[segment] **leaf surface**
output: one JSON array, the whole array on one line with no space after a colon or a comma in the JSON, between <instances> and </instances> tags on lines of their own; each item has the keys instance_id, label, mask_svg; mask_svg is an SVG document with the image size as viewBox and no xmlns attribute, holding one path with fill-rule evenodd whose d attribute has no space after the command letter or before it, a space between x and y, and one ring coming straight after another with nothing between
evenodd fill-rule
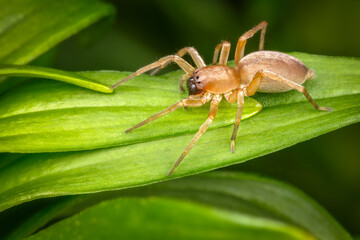
<instances>
[{"instance_id":1,"label":"leaf surface","mask_svg":"<svg viewBox=\"0 0 360 240\"><path fill-rule=\"evenodd\" d=\"M35 0L15 0L9 1L5 0L1 0L0 4L2 7L0 11L0 45L2 50L0 52L0 62L11 64L24 64L29 62L61 41L102 18L114 12L113 8L109 5L99 1L93 0L69 0L57 1Z\"/></svg>"},{"instance_id":2,"label":"leaf surface","mask_svg":"<svg viewBox=\"0 0 360 240\"><path fill-rule=\"evenodd\" d=\"M167 173L205 119L208 111L207 107L179 110L125 135L124 130L186 96L178 92L178 80L181 76L181 72L174 72L162 77L141 76L128 82L116 90L114 94L107 95L56 82L37 80L21 88L9 92L1 97L0 127L2 136L0 140L2 151L26 152L53 151L65 151L104 147L108 148L73 152L28 154L10 162L0 169L0 182L4 183L0 188L0 209L5 209L23 202L45 197L93 192L126 188L168 180ZM294 91L280 94L259 94L255 96L265 107L260 113L240 123L235 153L230 153L230 141L235 113L235 107L224 102L219 106L219 113L212 126L202 137L175 172L173 177L181 177L238 163L279 150L350 124L360 121L360 61L355 59L328 57L303 54L294 54L315 70L317 77L304 85L320 105L335 108L332 112L315 111L300 93ZM115 72L91 72L89 76L106 84L114 83L128 74ZM249 116L254 113L251 103L246 109L250 109ZM36 99L32 98L33 94L37 95Z\"/></svg>"},{"instance_id":3,"label":"leaf surface","mask_svg":"<svg viewBox=\"0 0 360 240\"><path fill-rule=\"evenodd\" d=\"M9 91L0 98L0 104L5 107L0 108L0 152L50 152L83 150L122 145L127 145L137 142L143 142L196 132L201 124L205 121L208 111L208 105L198 108L189 108L185 111L181 109L154 122L141 129L146 131L137 131L126 135L124 131L144 119L187 97L179 92L177 85L179 80L179 73L173 74L162 77L141 76L118 89L114 94L104 94L95 92L61 83L35 79L36 80L23 84L20 88ZM124 78L128 74L112 71L104 71L69 73L60 71L71 76L73 75L101 83L107 87L119 79ZM219 114L210 129L231 125L234 121L237 105L224 102L220 107ZM243 120L261 111L261 105L252 98L247 98L244 108ZM91 81L84 82L90 86Z\"/></svg>"},{"instance_id":4,"label":"leaf surface","mask_svg":"<svg viewBox=\"0 0 360 240\"><path fill-rule=\"evenodd\" d=\"M7 76L16 76L33 77L51 79L60 81L89 89L100 92L107 93L111 93L114 91L108 86L106 86L89 78L73 72L65 71L49 68L35 66L23 65L10 65L0 64L0 75Z\"/></svg>"},{"instance_id":5,"label":"leaf surface","mask_svg":"<svg viewBox=\"0 0 360 240\"><path fill-rule=\"evenodd\" d=\"M25 64L30 62L53 47L57 44L92 24L106 17L114 14L114 9L111 5L95 0L66 0L58 1L36 0L14 0L10 1L4 0L0 0L0 44L1 48L0 55L0 62L8 64ZM18 83L12 79L0 78L0 92L5 92L3 91Z\"/></svg>"},{"instance_id":6,"label":"leaf surface","mask_svg":"<svg viewBox=\"0 0 360 240\"><path fill-rule=\"evenodd\" d=\"M160 198L140 199L134 198L123 198L101 203L77 215L59 222L48 228L28 238L29 239L67 239L71 238L102 239L112 239L116 238L123 239L202 239L238 239L240 235L244 239L314 239L311 235L291 226L273 221L260 219L253 217L224 211L206 206L203 206L177 200L173 200Z\"/></svg>"},{"instance_id":7,"label":"leaf surface","mask_svg":"<svg viewBox=\"0 0 360 240\"><path fill-rule=\"evenodd\" d=\"M262 177L249 174L230 172L213 172L210 173L157 184L149 186L119 191L114 191L88 195L84 195L58 198L30 217L23 221L7 239L18 239L29 235L50 222L54 222L54 220L68 217L83 211L90 206L96 205L100 202L116 198L126 198L131 197L145 200L149 197L163 197L182 200L195 203L209 206L250 217L250 224L252 219L263 219L265 223L269 220L287 224L309 233L319 239L351 239L348 233L320 206L303 193L286 184ZM270 225L265 224L266 228L271 229ZM162 228L165 231L171 226ZM158 212L168 212L163 209ZM144 222L141 226L149 224ZM184 217L180 213L179 218ZM260 234L263 230L258 229ZM173 211L174 207L168 211Z\"/></svg>"}]
</instances>

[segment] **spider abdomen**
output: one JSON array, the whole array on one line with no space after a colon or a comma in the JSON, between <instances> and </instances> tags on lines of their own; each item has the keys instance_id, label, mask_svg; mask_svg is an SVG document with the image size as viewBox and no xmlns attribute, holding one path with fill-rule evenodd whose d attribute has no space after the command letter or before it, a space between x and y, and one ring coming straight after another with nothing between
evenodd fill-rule
<instances>
[{"instance_id":1,"label":"spider abdomen","mask_svg":"<svg viewBox=\"0 0 360 240\"><path fill-rule=\"evenodd\" d=\"M269 71L300 85L310 78L314 75L313 71L308 69L300 60L287 54L275 51L258 51L248 55L241 59L239 63L236 67L240 77L242 84L247 85L249 84L257 72L264 70ZM264 76L257 91L273 93L278 92L284 92L293 89L292 87L288 85L281 82L272 80Z\"/></svg>"}]
</instances>

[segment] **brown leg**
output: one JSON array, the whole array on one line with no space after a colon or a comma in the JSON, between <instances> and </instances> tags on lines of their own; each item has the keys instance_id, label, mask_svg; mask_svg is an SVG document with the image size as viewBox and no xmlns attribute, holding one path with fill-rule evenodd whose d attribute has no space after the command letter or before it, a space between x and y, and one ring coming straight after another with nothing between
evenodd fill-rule
<instances>
[{"instance_id":1,"label":"brown leg","mask_svg":"<svg viewBox=\"0 0 360 240\"><path fill-rule=\"evenodd\" d=\"M265 33L266 31L267 23L266 21L262 21L262 22L250 30L245 33L238 39L237 46L235 52L235 64L237 65L240 60L243 56L244 55L244 51L247 40L247 39L251 38L254 34L260 30L261 30L261 33L259 47L259 51L263 50Z\"/></svg>"},{"instance_id":2,"label":"brown leg","mask_svg":"<svg viewBox=\"0 0 360 240\"><path fill-rule=\"evenodd\" d=\"M234 152L235 150L235 141L239 125L240 121L241 121L242 113L244 102L244 93L241 89L240 91L239 89L237 97L237 101L238 107L236 116L235 120L235 124L233 132L231 139L231 151Z\"/></svg>"},{"instance_id":3,"label":"brown leg","mask_svg":"<svg viewBox=\"0 0 360 240\"><path fill-rule=\"evenodd\" d=\"M250 96L254 94L260 85L261 84L261 80L264 76L265 77L269 78L275 81L279 81L284 83L288 85L294 89L304 94L305 96L316 109L326 111L332 111L332 108L324 107L320 107L310 96L307 91L303 86L293 82L292 81L285 78L272 72L264 70L260 70L262 71L257 72L252 80L246 89L246 93L245 91L246 96Z\"/></svg>"},{"instance_id":4,"label":"brown leg","mask_svg":"<svg viewBox=\"0 0 360 240\"><path fill-rule=\"evenodd\" d=\"M192 74L195 70L190 64L180 57L176 55L172 55L161 58L157 61L142 68L138 70L129 76L125 78L111 87L113 89L117 87L119 85L137 76L150 70L167 64L171 62L175 62L176 63L188 74Z\"/></svg>"},{"instance_id":5,"label":"brown leg","mask_svg":"<svg viewBox=\"0 0 360 240\"><path fill-rule=\"evenodd\" d=\"M187 53L190 55L198 69L206 66L205 62L195 48L191 47L186 47L181 49L176 53L177 56L182 57ZM158 67L153 71L152 71L150 75L154 75L155 74L160 70L167 66L170 62L168 63Z\"/></svg>"},{"instance_id":6,"label":"brown leg","mask_svg":"<svg viewBox=\"0 0 360 240\"><path fill-rule=\"evenodd\" d=\"M180 163L187 154L192 148L201 136L207 129L210 125L215 117L218 108L218 104L221 100L221 95L215 95L211 103L210 111L207 119L204 123L200 128L199 130L195 135L188 146L186 148L182 154L176 162L168 174L169 177L172 173L173 173L175 169Z\"/></svg>"},{"instance_id":7,"label":"brown leg","mask_svg":"<svg viewBox=\"0 0 360 240\"><path fill-rule=\"evenodd\" d=\"M219 65L226 65L227 63L230 51L231 45L230 43L226 41L222 41L221 43L217 45L214 52L213 62L214 66L216 64L218 59L219 53L220 52L220 56ZM219 51L221 50L221 52Z\"/></svg>"},{"instance_id":8,"label":"brown leg","mask_svg":"<svg viewBox=\"0 0 360 240\"><path fill-rule=\"evenodd\" d=\"M190 99L184 99L172 105L166 109L162 111L157 113L145 120L139 123L133 127L129 129L128 129L124 132L127 133L148 123L175 110L181 107L189 106L192 107L197 107L201 106L210 100L212 96L211 94L205 94L202 98L194 100Z\"/></svg>"}]
</instances>

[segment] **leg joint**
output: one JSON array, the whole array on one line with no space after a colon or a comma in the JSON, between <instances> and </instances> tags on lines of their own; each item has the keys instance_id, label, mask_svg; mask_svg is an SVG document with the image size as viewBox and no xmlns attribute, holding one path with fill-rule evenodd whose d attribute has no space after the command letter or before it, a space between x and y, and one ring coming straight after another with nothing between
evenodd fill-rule
<instances>
[{"instance_id":1,"label":"leg joint","mask_svg":"<svg viewBox=\"0 0 360 240\"><path fill-rule=\"evenodd\" d=\"M267 71L263 70L259 70L258 73L257 71L254 77L254 78L257 77L264 77L266 75Z\"/></svg>"}]
</instances>

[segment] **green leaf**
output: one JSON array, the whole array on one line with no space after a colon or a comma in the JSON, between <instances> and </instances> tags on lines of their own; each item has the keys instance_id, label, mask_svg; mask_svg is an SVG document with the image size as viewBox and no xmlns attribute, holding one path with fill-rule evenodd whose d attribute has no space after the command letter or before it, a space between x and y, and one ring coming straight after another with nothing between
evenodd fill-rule
<instances>
[{"instance_id":1,"label":"green leaf","mask_svg":"<svg viewBox=\"0 0 360 240\"><path fill-rule=\"evenodd\" d=\"M96 239L183 239L239 239L239 235L243 239L315 239L309 234L291 226L278 222L261 219L245 215L232 213L209 207L181 201L161 198L140 199L132 198L124 198L104 202L68 219L62 221L32 236L27 239L66 239L73 238Z\"/></svg>"},{"instance_id":2,"label":"green leaf","mask_svg":"<svg viewBox=\"0 0 360 240\"><path fill-rule=\"evenodd\" d=\"M2 7L0 11L0 45L2 50L0 52L0 60L2 63L15 64L24 64L29 62L57 44L82 29L115 11L110 5L94 0L68 0L58 1L36 0L14 0L10 1L4 0L0 0L0 4Z\"/></svg>"},{"instance_id":3,"label":"green leaf","mask_svg":"<svg viewBox=\"0 0 360 240\"><path fill-rule=\"evenodd\" d=\"M179 72L161 77L154 77L143 75L123 86L123 91L116 91L115 94L106 95L60 83L38 80L23 84L20 88L7 92L0 100L0 105L5 107L0 108L0 152L44 152L67 151L93 149L103 147L126 145L136 142L141 142L190 133L197 131L200 125L204 122L209 111L207 107L189 109L185 111L181 109L174 113L150 124L139 134L125 134L124 130L187 96L178 92ZM107 71L98 71L96 72L89 72L69 73L109 85L125 77L126 73ZM236 111L236 105L223 102L217 119L211 127L212 129L230 125L234 122ZM261 110L261 105L251 98L247 98L244 108L244 120ZM165 124L166 128L161 128Z\"/></svg>"},{"instance_id":4,"label":"green leaf","mask_svg":"<svg viewBox=\"0 0 360 240\"><path fill-rule=\"evenodd\" d=\"M95 0L68 0L58 1L36 0L14 0L10 1L4 0L0 0L0 44L1 48L0 55L0 62L8 64L24 64L28 63L53 47L60 42L68 38L81 30L107 16L114 14L114 9L111 5ZM0 79L0 92L4 91L12 85L3 83L13 81L8 80Z\"/></svg>"},{"instance_id":5,"label":"green leaf","mask_svg":"<svg viewBox=\"0 0 360 240\"><path fill-rule=\"evenodd\" d=\"M178 80L181 76L181 72L175 72L161 77L142 76L128 82L109 95L94 92L57 82L37 80L7 93L0 98L0 126L1 131L0 146L3 151L64 151L114 146L118 147L76 152L31 154L20 157L0 170L0 181L5 183L0 188L0 210L5 209L23 202L45 197L93 192L115 189L127 188L167 180L167 173L205 119L208 111L206 107L178 111L151 123L126 135L124 130L160 110L184 97L178 90ZM258 94L257 97L265 106L262 112L240 124L236 152L230 153L230 140L236 108L225 102L219 106L219 114L212 125L174 173L174 177L184 176L218 168L241 162L282 149L325 133L359 121L360 117L360 61L356 59L325 57L302 54L296 54L317 72L317 77L304 85L320 105L334 108L334 112L323 112L315 110L300 93L294 91L280 94ZM123 78L126 74L115 72L91 72L88 76L108 84ZM250 105L250 115L258 110L254 104Z\"/></svg>"},{"instance_id":6,"label":"green leaf","mask_svg":"<svg viewBox=\"0 0 360 240\"><path fill-rule=\"evenodd\" d=\"M42 67L32 66L26 65L8 65L0 64L0 75L9 76L15 76L32 77L52 79L57 80L86 88L100 92L107 93L111 93L114 91L108 86L104 85L78 73L62 71L60 70Z\"/></svg>"},{"instance_id":7,"label":"green leaf","mask_svg":"<svg viewBox=\"0 0 360 240\"><path fill-rule=\"evenodd\" d=\"M328 240L337 239L351 239L348 233L320 206L301 192L288 185L262 177L255 176L250 174L226 172L213 172L211 173L162 183L144 187L113 192L109 192L87 195L59 198L28 218L18 225L13 233L9 235L6 239L19 239L25 237L50 224L55 220L65 218L83 211L90 206L95 205L105 200L122 197L126 198L130 196L140 198L158 196L175 198L202 204L250 217L249 222L253 219L263 219L266 224L269 220L287 224L307 232L319 239L324 239ZM167 213L166 208L158 211ZM140 225L148 225L148 221ZM163 227L164 231L169 228ZM172 209L177 209L174 205ZM121 223L117 225L121 228Z\"/></svg>"},{"instance_id":8,"label":"green leaf","mask_svg":"<svg viewBox=\"0 0 360 240\"><path fill-rule=\"evenodd\" d=\"M3 186L1 197L4 197L2 202L6 207L6 198L15 205L29 198L25 193L39 184L43 186L37 192L31 191L32 198L58 195L62 192L75 193L127 187L166 179L166 173L186 145L205 117L207 109L200 108L174 113L130 134L124 134L123 131L137 122L181 98L176 86L177 82L175 78L180 73L173 73L164 77L155 77L143 76L131 81L110 97L59 83L42 82L32 83L6 95L1 100L3 104L1 124L2 134L6 136L1 138L2 147L10 146L19 147L37 148L62 145L63 150L76 150L85 145L84 148L105 146L118 145L129 145L110 149L72 153L29 155L11 164L11 171L7 168L3 169L1 176L10 183ZM182 175L228 165L232 163L238 162L279 149L358 120L359 101L353 101L359 94L350 94L359 90L356 77L351 76L349 84L344 85L342 89L336 88L327 93L344 95L344 89L350 92L349 96L339 98L335 97L327 100L336 111L329 113L314 111L307 102L296 103L296 94L288 93L270 96L278 99L281 104L271 106L270 97L267 103L269 107L251 121L245 121L241 123L239 138L241 149L234 154L228 152L228 139L231 133L232 127L223 127L232 124L233 118L226 110L234 110L228 105L221 106L220 111L227 113L217 118L213 128L223 128L207 132L177 171ZM113 82L115 77L123 78L116 72L91 73L93 77ZM327 88L315 88L310 93L324 92ZM357 60L342 59L343 65L347 62L359 64ZM32 182L25 182L16 176L24 174L24 179L32 179ZM29 101L29 95L36 93L38 99ZM282 101L292 98L294 103L284 105ZM304 126L312 131L298 131L299 126ZM326 80L335 82L337 78L327 76ZM15 192L22 192L21 197L17 200ZM45 129L36 139L36 134L40 131L41 127ZM97 176L103 176L103 180L93 181ZM32 168L33 172L22 169L23 163L25 168ZM322 82L319 76L313 83ZM49 184L42 185L44 177ZM131 110L137 105L138 112ZM164 137L164 140L149 141ZM333 84L324 85L332 89ZM330 63L337 59L328 58ZM76 174L79 168L82 174ZM105 176L114 176L111 180ZM288 94L288 98L280 97ZM140 109L145 112L141 116ZM59 173L63 180L59 181ZM106 106L103 111L100 106ZM319 68L318 75L322 73Z\"/></svg>"}]
</instances>

